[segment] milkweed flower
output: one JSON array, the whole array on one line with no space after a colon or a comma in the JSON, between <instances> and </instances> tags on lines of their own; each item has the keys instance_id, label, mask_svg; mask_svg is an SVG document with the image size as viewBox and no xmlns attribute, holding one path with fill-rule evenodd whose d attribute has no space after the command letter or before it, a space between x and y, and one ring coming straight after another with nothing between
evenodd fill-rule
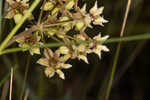
<instances>
[{"instance_id":1,"label":"milkweed flower","mask_svg":"<svg viewBox=\"0 0 150 100\"><path fill-rule=\"evenodd\" d=\"M14 18L16 24L19 22L22 17L26 12L29 7L29 0L5 0L7 1L9 5L8 12L5 17L5 18L9 19ZM29 15L31 16L27 18L30 20L34 19L32 14Z\"/></svg>"},{"instance_id":2,"label":"milkweed flower","mask_svg":"<svg viewBox=\"0 0 150 100\"><path fill-rule=\"evenodd\" d=\"M6 16L4 17L10 19L14 17L15 15L20 14L22 14L20 15L24 14L25 10L27 10L29 7L29 3L28 5L29 0L15 0L17 1L11 0L5 0L7 1L9 5L9 9L7 10L9 10Z\"/></svg>"},{"instance_id":3,"label":"milkweed flower","mask_svg":"<svg viewBox=\"0 0 150 100\"><path fill-rule=\"evenodd\" d=\"M65 76L61 69L68 69L72 67L72 65L70 64L66 64L66 62L65 64L66 60L59 59L61 58L60 55L59 51L55 51L54 53L51 49L44 49L44 55L45 57L44 58L40 58L37 62L37 63L46 67L45 70L45 72L46 76L50 78L54 76L56 72L58 74L61 79L65 79Z\"/></svg>"},{"instance_id":4,"label":"milkweed flower","mask_svg":"<svg viewBox=\"0 0 150 100\"><path fill-rule=\"evenodd\" d=\"M93 40L97 41L92 43L91 44L90 42L89 47L91 50L89 50L89 53L94 53L98 55L101 60L101 53L102 51L107 52L110 50L104 45L103 46L103 42L107 40L109 37L108 35L107 35L103 37L102 38L101 34L96 35L98 36L93 37Z\"/></svg>"},{"instance_id":5,"label":"milkweed flower","mask_svg":"<svg viewBox=\"0 0 150 100\"><path fill-rule=\"evenodd\" d=\"M39 41L41 40L41 38L38 34L34 33L35 34L30 34L21 38L20 38L16 40L19 44L19 47L26 48L34 46L40 45L43 43ZM36 54L40 54L40 48L32 48L30 49L29 50L29 51L31 55Z\"/></svg>"},{"instance_id":6,"label":"milkweed flower","mask_svg":"<svg viewBox=\"0 0 150 100\"><path fill-rule=\"evenodd\" d=\"M93 23L95 25L99 25L104 26L103 23L107 23L108 21L104 19L101 15L103 13L104 7L102 7L98 8L97 4L97 0L94 5L89 11L89 13L86 12L86 4L84 4L84 5L81 9L80 11L84 17L84 21L85 25L92 28L91 23Z\"/></svg>"}]
</instances>

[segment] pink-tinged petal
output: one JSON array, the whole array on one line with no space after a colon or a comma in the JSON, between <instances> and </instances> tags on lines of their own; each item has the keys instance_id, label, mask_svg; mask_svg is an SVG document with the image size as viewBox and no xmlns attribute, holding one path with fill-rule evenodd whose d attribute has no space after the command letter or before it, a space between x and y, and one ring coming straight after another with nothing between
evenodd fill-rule
<instances>
[{"instance_id":1,"label":"pink-tinged petal","mask_svg":"<svg viewBox=\"0 0 150 100\"><path fill-rule=\"evenodd\" d=\"M49 59L45 58L40 58L37 62L38 64L49 67Z\"/></svg>"}]
</instances>

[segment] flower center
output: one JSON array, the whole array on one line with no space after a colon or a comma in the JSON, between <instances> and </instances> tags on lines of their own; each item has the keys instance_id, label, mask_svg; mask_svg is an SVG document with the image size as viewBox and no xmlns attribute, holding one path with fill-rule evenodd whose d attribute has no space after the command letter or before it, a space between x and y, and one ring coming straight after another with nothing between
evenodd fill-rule
<instances>
[{"instance_id":1,"label":"flower center","mask_svg":"<svg viewBox=\"0 0 150 100\"><path fill-rule=\"evenodd\" d=\"M90 14L90 17L93 22L95 19L94 15L92 14Z\"/></svg>"}]
</instances>

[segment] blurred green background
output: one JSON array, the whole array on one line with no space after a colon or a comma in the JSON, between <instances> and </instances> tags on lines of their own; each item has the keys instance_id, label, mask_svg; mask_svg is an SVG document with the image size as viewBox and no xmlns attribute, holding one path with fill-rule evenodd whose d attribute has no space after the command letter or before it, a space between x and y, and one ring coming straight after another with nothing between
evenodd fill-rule
<instances>
[{"instance_id":1,"label":"blurred green background","mask_svg":"<svg viewBox=\"0 0 150 100\"><path fill-rule=\"evenodd\" d=\"M116 50L117 43L111 43L106 45L110 48L110 52L106 53L102 53L102 59L99 59L97 55L93 54L88 55L89 64L84 63L83 61L75 60L69 60L68 62L74 66L68 70L64 70L66 78L65 80L60 79L57 75L50 79L45 76L44 72L44 68L35 62L41 57L37 55L30 57L29 52L21 52L10 54L0 56L0 95L1 97L6 89L9 88L8 83L8 73L11 67L15 67L16 69L14 74L13 93L13 100L20 100L20 96L25 94L29 89L29 96L28 100L104 100L104 96L105 97L111 70ZM141 41L124 42L122 43L117 66L117 69L113 83L111 94L109 100L149 100L150 78L149 79L150 73L150 51L149 53L150 45L150 40L139 40ZM119 37L120 32L124 16L127 0L98 0L98 6L105 6L103 15L105 19L109 20L109 23L105 24L105 27L96 26L92 29L87 29L86 32L92 36L96 35L99 31L104 35L108 34L112 37ZM150 4L149 0L132 0L131 7L129 14L125 31L124 36L131 36L139 34L146 34L150 33ZM5 37L14 26L13 20L3 20L2 39ZM87 3L89 9L94 6L95 0L81 0L79 4L80 7L82 7L84 3ZM24 79L26 67L27 65L28 67L27 79L25 83L24 93L23 93ZM12 45L16 47L16 44ZM7 98L8 100L8 93ZM2 13L5 14L5 12Z\"/></svg>"}]
</instances>

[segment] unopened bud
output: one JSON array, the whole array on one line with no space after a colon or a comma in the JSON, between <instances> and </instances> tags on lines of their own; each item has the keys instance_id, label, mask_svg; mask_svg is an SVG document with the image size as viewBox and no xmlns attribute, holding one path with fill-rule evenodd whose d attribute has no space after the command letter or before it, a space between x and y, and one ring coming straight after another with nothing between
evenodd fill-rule
<instances>
[{"instance_id":1,"label":"unopened bud","mask_svg":"<svg viewBox=\"0 0 150 100\"><path fill-rule=\"evenodd\" d=\"M55 16L56 14L57 16L58 11L59 13L60 7L56 7L52 10L51 15Z\"/></svg>"},{"instance_id":2,"label":"unopened bud","mask_svg":"<svg viewBox=\"0 0 150 100\"><path fill-rule=\"evenodd\" d=\"M44 6L44 9L42 10L49 11L47 10L52 10L52 9L54 6L54 4L50 2L46 2Z\"/></svg>"},{"instance_id":3,"label":"unopened bud","mask_svg":"<svg viewBox=\"0 0 150 100\"><path fill-rule=\"evenodd\" d=\"M17 25L22 18L22 15L21 14L17 14L14 16L14 20Z\"/></svg>"},{"instance_id":4,"label":"unopened bud","mask_svg":"<svg viewBox=\"0 0 150 100\"><path fill-rule=\"evenodd\" d=\"M71 7L73 7L75 3L74 0L70 0L72 1L68 2L68 4L66 4L65 8L69 10L73 8Z\"/></svg>"},{"instance_id":5,"label":"unopened bud","mask_svg":"<svg viewBox=\"0 0 150 100\"><path fill-rule=\"evenodd\" d=\"M83 22L77 22L75 26L77 30L81 30L83 28L84 24Z\"/></svg>"}]
</instances>

